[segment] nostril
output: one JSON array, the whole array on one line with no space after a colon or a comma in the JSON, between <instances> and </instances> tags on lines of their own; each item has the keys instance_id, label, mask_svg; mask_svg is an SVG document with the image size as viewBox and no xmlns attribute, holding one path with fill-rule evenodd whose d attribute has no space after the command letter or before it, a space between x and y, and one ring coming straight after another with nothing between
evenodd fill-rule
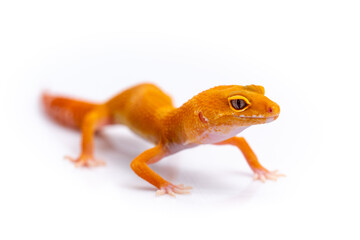
<instances>
[{"instance_id":1,"label":"nostril","mask_svg":"<svg viewBox=\"0 0 360 240\"><path fill-rule=\"evenodd\" d=\"M268 110L271 114L273 111L273 110L270 106Z\"/></svg>"}]
</instances>

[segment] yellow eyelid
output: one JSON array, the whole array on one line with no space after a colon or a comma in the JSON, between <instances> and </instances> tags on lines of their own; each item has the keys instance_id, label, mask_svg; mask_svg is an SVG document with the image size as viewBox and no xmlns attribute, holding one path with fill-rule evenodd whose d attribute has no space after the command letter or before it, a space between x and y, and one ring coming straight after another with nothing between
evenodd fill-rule
<instances>
[{"instance_id":1,"label":"yellow eyelid","mask_svg":"<svg viewBox=\"0 0 360 240\"><path fill-rule=\"evenodd\" d=\"M244 111L249 108L251 104L249 100L245 97L240 95L236 95L228 98L228 102L232 110L236 112L240 112ZM236 99L241 99L245 101L247 105L247 106L242 109L240 109L238 110L233 107L231 103L232 100L238 100Z\"/></svg>"}]
</instances>

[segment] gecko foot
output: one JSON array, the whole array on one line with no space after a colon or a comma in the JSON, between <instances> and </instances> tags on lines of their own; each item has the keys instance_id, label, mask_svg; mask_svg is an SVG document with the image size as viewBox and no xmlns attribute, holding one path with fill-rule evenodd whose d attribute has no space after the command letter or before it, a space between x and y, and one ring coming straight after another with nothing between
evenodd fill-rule
<instances>
[{"instance_id":1,"label":"gecko foot","mask_svg":"<svg viewBox=\"0 0 360 240\"><path fill-rule=\"evenodd\" d=\"M68 156L65 156L65 159L67 159L75 163L75 167L90 167L103 166L107 164L105 162L101 160L97 160L92 156L85 155L81 155L81 156L77 158L73 158Z\"/></svg>"},{"instance_id":2,"label":"gecko foot","mask_svg":"<svg viewBox=\"0 0 360 240\"><path fill-rule=\"evenodd\" d=\"M255 170L254 171L254 180L261 180L264 184L266 180L271 180L276 181L278 177L285 177L285 175L283 174L278 173L278 170L270 171L269 171L266 169L257 169Z\"/></svg>"},{"instance_id":3,"label":"gecko foot","mask_svg":"<svg viewBox=\"0 0 360 240\"><path fill-rule=\"evenodd\" d=\"M173 197L176 197L175 193L176 194L188 194L192 188L193 187L188 186L184 186L183 184L178 185L174 185L174 184L169 183L162 187L160 189L156 191L156 196L160 196L166 194L168 194Z\"/></svg>"}]
</instances>

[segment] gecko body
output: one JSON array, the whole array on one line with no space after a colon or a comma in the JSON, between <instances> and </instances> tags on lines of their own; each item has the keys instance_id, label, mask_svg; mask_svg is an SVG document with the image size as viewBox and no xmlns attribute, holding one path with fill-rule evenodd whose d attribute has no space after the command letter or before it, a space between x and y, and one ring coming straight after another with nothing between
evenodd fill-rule
<instances>
[{"instance_id":1,"label":"gecko body","mask_svg":"<svg viewBox=\"0 0 360 240\"><path fill-rule=\"evenodd\" d=\"M81 153L79 157L75 158L67 157L78 166L94 167L105 163L94 158L94 132L107 125L118 124L125 125L135 133L148 141L152 142L155 146L143 152L131 162L131 167L136 174L157 188L157 194L168 194L173 195L189 192L190 188L183 185L175 185L165 180L151 169L148 165L156 162L167 156L182 150L204 144L227 145L234 145L240 149L254 173L254 178L263 181L267 179L275 180L282 175L274 171L269 171L260 164L256 156L244 138L235 136L252 125L267 123L278 118L280 111L279 106L264 95L265 93L263 86L251 85L244 86L234 85L218 86L202 92L195 96L178 108L174 106L170 97L155 85L148 83L143 83L130 88L122 92L103 103L92 103L71 98L51 95L47 93L43 93L42 100L45 111L48 115L63 125L81 130L82 134Z\"/></svg>"}]
</instances>

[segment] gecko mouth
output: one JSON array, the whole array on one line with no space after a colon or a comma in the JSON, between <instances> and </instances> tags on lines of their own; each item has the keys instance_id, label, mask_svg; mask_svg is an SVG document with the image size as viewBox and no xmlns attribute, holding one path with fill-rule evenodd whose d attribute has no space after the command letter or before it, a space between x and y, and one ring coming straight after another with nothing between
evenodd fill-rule
<instances>
[{"instance_id":1,"label":"gecko mouth","mask_svg":"<svg viewBox=\"0 0 360 240\"><path fill-rule=\"evenodd\" d=\"M245 119L264 120L267 122L265 123L273 121L277 119L279 115L269 116L270 117L260 116L255 115L251 116L243 116L239 115L241 116L234 115L238 118L240 118L245 120Z\"/></svg>"},{"instance_id":2,"label":"gecko mouth","mask_svg":"<svg viewBox=\"0 0 360 240\"><path fill-rule=\"evenodd\" d=\"M259 115L248 116L240 115L241 116L234 115L239 118L255 119L265 119L272 118L276 118L280 115L275 115L267 117Z\"/></svg>"}]
</instances>

